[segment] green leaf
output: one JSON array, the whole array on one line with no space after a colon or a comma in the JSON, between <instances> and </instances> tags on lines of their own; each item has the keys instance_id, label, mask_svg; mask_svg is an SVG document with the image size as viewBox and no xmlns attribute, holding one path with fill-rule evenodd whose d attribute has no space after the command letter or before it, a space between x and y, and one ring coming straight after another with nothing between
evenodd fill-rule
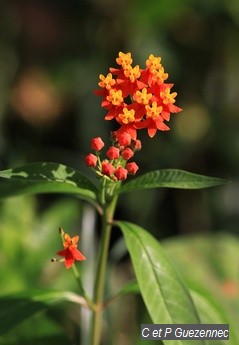
<instances>
[{"instance_id":1,"label":"green leaf","mask_svg":"<svg viewBox=\"0 0 239 345\"><path fill-rule=\"evenodd\" d=\"M210 302L219 312L225 319L224 323L230 323L230 344L239 345L239 335L238 331L239 315L238 311L239 309L238 288L239 284L238 267L239 257L239 241L238 236L229 233L217 232L215 233L205 233L193 236L181 236L164 240L162 244L167 254L184 277L189 288L195 291ZM198 311L203 322L206 322L201 310L204 306L202 302ZM213 307L207 317L212 317ZM206 306L204 309L206 315ZM217 323L216 320L211 323ZM210 306L207 309L209 310Z\"/></svg>"},{"instance_id":2,"label":"green leaf","mask_svg":"<svg viewBox=\"0 0 239 345\"><path fill-rule=\"evenodd\" d=\"M225 320L225 316L217 307L213 301L208 299L205 295L201 294L197 291L191 290L190 292L194 301L194 302L197 307L198 312L200 316L202 323L209 324L214 324L227 323L227 320Z\"/></svg>"},{"instance_id":3,"label":"green leaf","mask_svg":"<svg viewBox=\"0 0 239 345\"><path fill-rule=\"evenodd\" d=\"M54 303L62 301L70 301L82 305L86 306L85 300L80 296L74 293L65 291L63 292L47 290L39 290L35 291L26 292L22 293L18 293L6 296L0 296L0 321L0 336L23 321L27 319L35 314L40 312L46 309Z\"/></svg>"},{"instance_id":4,"label":"green leaf","mask_svg":"<svg viewBox=\"0 0 239 345\"><path fill-rule=\"evenodd\" d=\"M118 291L117 291L115 295L109 297L106 301L106 303L107 305L116 299L119 298L126 296L130 294L139 294L140 292L139 286L136 280L131 280L122 285Z\"/></svg>"},{"instance_id":5,"label":"green leaf","mask_svg":"<svg viewBox=\"0 0 239 345\"><path fill-rule=\"evenodd\" d=\"M76 170L58 163L44 162L40 162L38 163L34 163L13 169L11 169L0 171L0 198L2 198L22 194L49 193L65 193L76 194L79 198L94 202L96 201L97 188L88 178Z\"/></svg>"},{"instance_id":6,"label":"green leaf","mask_svg":"<svg viewBox=\"0 0 239 345\"><path fill-rule=\"evenodd\" d=\"M167 259L161 246L155 238L144 229L134 224L126 222L119 221L115 223L121 228L129 251L136 276L144 301L152 321L156 324L175 324L192 323L199 324L200 320L191 297L188 291L176 270ZM187 344L187 342L176 340L178 341L168 341L168 344L173 345ZM194 345L205 344L203 340L199 341L194 341Z\"/></svg>"},{"instance_id":7,"label":"green leaf","mask_svg":"<svg viewBox=\"0 0 239 345\"><path fill-rule=\"evenodd\" d=\"M129 294L139 294L140 292L139 286L136 280L132 280L122 285L116 295L117 297L121 297L125 296Z\"/></svg>"},{"instance_id":8,"label":"green leaf","mask_svg":"<svg viewBox=\"0 0 239 345\"><path fill-rule=\"evenodd\" d=\"M229 322L226 316L219 303L216 303L214 298L207 293L202 294L197 291L191 290L191 295L197 308L198 313L203 324L229 324ZM226 342L227 345L238 345L238 340L230 324L230 336L230 340ZM207 340L206 343L208 345L214 345L216 340ZM217 340L217 345L224 345L226 340Z\"/></svg>"},{"instance_id":9,"label":"green leaf","mask_svg":"<svg viewBox=\"0 0 239 345\"><path fill-rule=\"evenodd\" d=\"M72 340L68 339L64 334L56 334L52 335L41 336L29 337L29 334L26 340L25 336L21 338L21 336L17 335L17 339L15 341L13 340L9 342L8 338L7 340L7 344L4 337L4 343L2 343L0 338L0 343L1 345L5 344L10 345L20 345L18 344L30 345L34 344L35 345L50 345L54 344L61 345L72 345Z\"/></svg>"},{"instance_id":10,"label":"green leaf","mask_svg":"<svg viewBox=\"0 0 239 345\"><path fill-rule=\"evenodd\" d=\"M196 174L181 170L173 169L161 169L163 170L158 170L147 173L126 183L119 189L119 193L129 192L134 191L145 189L149 189L163 187L171 188L190 189L198 189L211 187L228 183L230 181L223 179L214 177L210 177Z\"/></svg>"}]
</instances>

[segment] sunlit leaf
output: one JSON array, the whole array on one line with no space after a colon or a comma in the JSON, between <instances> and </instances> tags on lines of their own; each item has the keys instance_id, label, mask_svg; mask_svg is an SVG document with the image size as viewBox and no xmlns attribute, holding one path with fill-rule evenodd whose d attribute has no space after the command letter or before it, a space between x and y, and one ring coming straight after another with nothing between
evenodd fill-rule
<instances>
[{"instance_id":1,"label":"sunlit leaf","mask_svg":"<svg viewBox=\"0 0 239 345\"><path fill-rule=\"evenodd\" d=\"M22 194L51 193L61 193L74 194L81 198L92 202L96 201L97 188L88 178L76 170L58 163L44 162L30 164L17 168L0 171L0 198L2 198Z\"/></svg>"},{"instance_id":2,"label":"sunlit leaf","mask_svg":"<svg viewBox=\"0 0 239 345\"><path fill-rule=\"evenodd\" d=\"M159 242L150 234L142 228L134 224L127 222L120 221L116 223L122 230L128 250L130 255L142 296L152 321L157 324L167 324L200 323L199 317L190 295L179 275L167 258ZM187 342L176 340L178 341L168 341L168 344L173 345L187 344ZM201 345L206 343L202 340L200 341L193 341L195 345Z\"/></svg>"},{"instance_id":3,"label":"sunlit leaf","mask_svg":"<svg viewBox=\"0 0 239 345\"><path fill-rule=\"evenodd\" d=\"M119 189L119 193L135 191L144 189L148 189L164 187L170 188L191 189L199 189L211 187L228 183L228 181L224 179L214 177L210 177L196 174L181 170L173 169L164 169L160 170L152 171L134 179L126 183Z\"/></svg>"}]
</instances>

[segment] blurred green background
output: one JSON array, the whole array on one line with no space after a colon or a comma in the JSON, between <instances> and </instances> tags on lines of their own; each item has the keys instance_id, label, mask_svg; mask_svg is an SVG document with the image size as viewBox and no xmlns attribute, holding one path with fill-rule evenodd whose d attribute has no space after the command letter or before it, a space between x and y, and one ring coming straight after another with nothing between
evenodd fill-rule
<instances>
[{"instance_id":1,"label":"blurred green background","mask_svg":"<svg viewBox=\"0 0 239 345\"><path fill-rule=\"evenodd\" d=\"M158 133L152 140L140 133L143 146L135 158L140 168L139 174L153 169L168 168L178 168L231 180L230 185L199 191L167 190L147 191L128 195L120 200L117 217L134 222L148 229L159 239L167 239L165 247L173 258L175 252L175 260L189 278L194 269L190 264L204 258L204 249L213 254L214 249L208 250L209 241L220 241L220 260L209 256L204 273L200 278L201 285L210 289L213 294L222 288L221 293L238 307L239 289L238 251L239 217L239 87L239 0L122 0L72 0L44 1L10 0L0 2L0 170L36 161L57 161L90 174L84 165L84 156L90 151L89 143L92 136L101 136L107 141L112 124L103 120L105 112L100 108L100 100L91 91L97 88L99 73L106 74L110 66L115 67L115 59L120 51L133 53L134 64L143 66L150 53L162 57L162 63L169 75L168 81L175 84L173 91L178 92L177 105L183 108L183 112L171 117L169 132ZM62 289L77 289L69 272L62 272L62 266L49 265L49 259L59 248L60 243L56 227L61 226L72 234L81 230L85 205L73 199L46 195L29 198L13 198L0 203L0 290L2 294L27 288L56 287ZM77 332L68 320L75 320L77 312L71 310L63 321L51 315L46 322L44 316L34 321L39 325L39 336L32 331L32 324L27 324L0 340L0 344L16 344L21 334L24 344L32 343L32 336L45 338L38 343L47 344L46 337L54 339L59 345L61 340L54 338L59 332L59 324L70 340ZM188 242L188 235L193 235L201 250L197 258L193 257ZM116 272L124 281L124 266L131 274L127 256L116 265ZM118 344L127 344L127 326L125 331L116 330ZM116 249L120 236L118 232L114 235L112 247ZM222 269L217 269L228 258L228 265ZM200 247L201 235L205 241L204 246ZM210 282L209 276L214 277L214 283ZM67 340L62 335L63 342L67 345ZM91 224L91 212L87 224ZM86 232L85 242L90 239ZM137 327L132 326L133 331L137 332Z\"/></svg>"}]
</instances>

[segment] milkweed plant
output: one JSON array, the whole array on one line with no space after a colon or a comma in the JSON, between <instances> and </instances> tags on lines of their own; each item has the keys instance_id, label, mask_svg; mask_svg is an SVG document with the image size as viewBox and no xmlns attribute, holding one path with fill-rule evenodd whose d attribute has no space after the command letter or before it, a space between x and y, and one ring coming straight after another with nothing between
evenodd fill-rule
<instances>
[{"instance_id":1,"label":"milkweed plant","mask_svg":"<svg viewBox=\"0 0 239 345\"><path fill-rule=\"evenodd\" d=\"M45 307L52 301L56 302L64 299L78 304L83 308L89 309L91 313L88 342L89 345L102 345L102 328L104 312L108 305L107 301L114 301L114 295L119 297L136 291L141 294L146 308L153 323L162 324L195 324L200 323L199 313L183 280L167 258L159 242L149 232L138 225L127 221L115 219L115 212L119 198L124 198L127 193L152 188L170 188L199 189L224 184L226 180L192 173L175 169L164 169L142 173L137 163L137 155L143 149L139 132L146 131L150 140L158 140L159 132L169 130L170 116L183 110L175 104L177 93L173 91L173 84L167 82L168 76L161 63L161 58L150 54L144 68L132 65L133 61L130 53L120 52L116 60L117 67L110 68L106 76L100 73L98 87L95 93L101 100L101 105L105 112L104 121L114 121L117 129L109 134L108 143L99 136L91 139L90 149L85 158L85 163L89 170L87 176L72 168L59 163L45 162L32 163L18 168L0 171L1 197L20 194L49 193L65 193L76 196L92 205L101 217L101 238L97 251L98 255L92 293L84 289L84 280L77 268L82 265L87 269L88 254L81 252L80 232L72 237L61 228L62 247L50 261L63 263L65 268L73 270L79 286L79 293L55 291L51 293L37 292L26 295L14 295L14 302L18 298L26 303L22 318L30 316L43 305ZM116 227L121 230L135 273L135 281L130 281L108 296L105 291L105 284L111 235ZM21 313L11 314L9 328L20 322ZM3 311L5 317L9 317L12 304L8 303ZM54 253L46 253L50 258Z\"/></svg>"}]
</instances>

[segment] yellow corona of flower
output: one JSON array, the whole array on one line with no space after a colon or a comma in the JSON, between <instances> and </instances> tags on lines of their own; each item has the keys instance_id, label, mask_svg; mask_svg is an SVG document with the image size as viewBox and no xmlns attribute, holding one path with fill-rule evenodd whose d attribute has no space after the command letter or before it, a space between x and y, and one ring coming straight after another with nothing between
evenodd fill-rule
<instances>
[{"instance_id":1,"label":"yellow corona of flower","mask_svg":"<svg viewBox=\"0 0 239 345\"><path fill-rule=\"evenodd\" d=\"M129 110L126 108L124 108L123 111L123 113L119 114L119 117L123 124L127 124L131 122L134 122L135 120L135 110L133 109Z\"/></svg>"},{"instance_id":2,"label":"yellow corona of flower","mask_svg":"<svg viewBox=\"0 0 239 345\"><path fill-rule=\"evenodd\" d=\"M160 93L160 97L162 98L163 102L165 105L170 104L176 103L175 102L175 98L177 95L176 91L175 93L174 91L171 95L170 92L170 88L166 88L165 91L161 92Z\"/></svg>"},{"instance_id":3,"label":"yellow corona of flower","mask_svg":"<svg viewBox=\"0 0 239 345\"><path fill-rule=\"evenodd\" d=\"M127 68L126 67L131 65L133 60L132 61L131 54L132 53L126 53L126 54L122 52L119 52L118 58L116 58L116 60L117 64L122 66L123 68Z\"/></svg>"},{"instance_id":4,"label":"yellow corona of flower","mask_svg":"<svg viewBox=\"0 0 239 345\"><path fill-rule=\"evenodd\" d=\"M147 105L145 106L147 119L148 118L151 118L152 120L156 120L160 115L162 112L163 108L162 106L158 106L157 103L158 102L153 102L151 106Z\"/></svg>"},{"instance_id":5,"label":"yellow corona of flower","mask_svg":"<svg viewBox=\"0 0 239 345\"><path fill-rule=\"evenodd\" d=\"M116 82L111 73L108 73L106 77L103 76L105 75L100 74L99 79L101 80L98 84L100 87L105 88L108 90L110 90L112 86L114 86Z\"/></svg>"},{"instance_id":6,"label":"yellow corona of flower","mask_svg":"<svg viewBox=\"0 0 239 345\"><path fill-rule=\"evenodd\" d=\"M161 57L156 57L152 54L151 53L146 61L146 67L151 71L149 72L154 72L155 70L159 70L162 66L160 62L161 62Z\"/></svg>"},{"instance_id":7,"label":"yellow corona of flower","mask_svg":"<svg viewBox=\"0 0 239 345\"><path fill-rule=\"evenodd\" d=\"M133 69L132 66L128 66L125 70L124 68L124 73L125 77L129 78L129 79L133 84L140 76L140 70L139 65L136 65Z\"/></svg>"},{"instance_id":8,"label":"yellow corona of flower","mask_svg":"<svg viewBox=\"0 0 239 345\"><path fill-rule=\"evenodd\" d=\"M147 93L147 89L145 88L143 88L142 91L136 91L136 92L133 97L133 98L137 103L141 104L146 105L148 104L150 99L152 98L152 94L151 93Z\"/></svg>"},{"instance_id":9,"label":"yellow corona of flower","mask_svg":"<svg viewBox=\"0 0 239 345\"><path fill-rule=\"evenodd\" d=\"M168 73L166 73L165 74L164 69L161 65L161 68L158 70L154 70L152 73L152 80L153 80L159 84L165 83L164 82L168 77Z\"/></svg>"},{"instance_id":10,"label":"yellow corona of flower","mask_svg":"<svg viewBox=\"0 0 239 345\"><path fill-rule=\"evenodd\" d=\"M123 101L122 90L117 90L119 91L111 89L109 93L109 96L107 96L107 100L113 104L111 105L119 106Z\"/></svg>"}]
</instances>

